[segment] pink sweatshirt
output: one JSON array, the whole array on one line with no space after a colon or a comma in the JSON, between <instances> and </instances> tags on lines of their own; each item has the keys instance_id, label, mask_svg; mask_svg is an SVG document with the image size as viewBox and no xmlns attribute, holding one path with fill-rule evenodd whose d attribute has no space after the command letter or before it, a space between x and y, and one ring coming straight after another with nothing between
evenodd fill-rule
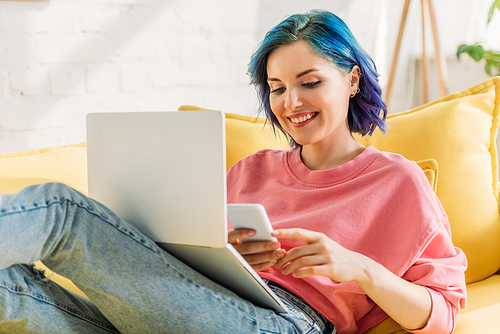
<instances>
[{"instance_id":1,"label":"pink sweatshirt","mask_svg":"<svg viewBox=\"0 0 500 334\"><path fill-rule=\"evenodd\" d=\"M411 282L424 286L430 293L432 300L432 313L427 325L413 333L451 333L455 327L456 315L459 309L465 307L466 295L464 272L466 268L466 257L461 250L453 246L447 217L437 197L432 190L424 174L417 164L407 160L399 155L380 151L370 146L353 160L337 168L323 171L311 171L301 162L299 150L283 151L264 150L242 159L227 173L228 203L260 203L264 205L275 229L298 227L323 233L346 248L366 255L384 266L395 274ZM299 296L337 326L338 333L362 333L385 319L387 315L353 282L340 283L323 276L316 276L300 279L282 275L277 269L270 268L258 273L263 277L276 282ZM280 240L283 248L287 250L299 244L293 240Z\"/></svg>"}]
</instances>

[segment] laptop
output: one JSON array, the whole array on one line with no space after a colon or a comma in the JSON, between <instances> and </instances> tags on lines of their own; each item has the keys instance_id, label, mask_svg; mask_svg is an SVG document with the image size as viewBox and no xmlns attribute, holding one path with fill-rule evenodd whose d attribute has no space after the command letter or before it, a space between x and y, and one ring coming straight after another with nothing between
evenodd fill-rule
<instances>
[{"instance_id":1,"label":"laptop","mask_svg":"<svg viewBox=\"0 0 500 334\"><path fill-rule=\"evenodd\" d=\"M272 309L280 313L289 311L286 306L227 240L226 158L225 131L225 116L221 111L199 111L100 113L92 113L87 115L87 144L88 186L89 196L106 205L121 218L134 226L168 252L197 271L257 306Z\"/></svg>"}]
</instances>

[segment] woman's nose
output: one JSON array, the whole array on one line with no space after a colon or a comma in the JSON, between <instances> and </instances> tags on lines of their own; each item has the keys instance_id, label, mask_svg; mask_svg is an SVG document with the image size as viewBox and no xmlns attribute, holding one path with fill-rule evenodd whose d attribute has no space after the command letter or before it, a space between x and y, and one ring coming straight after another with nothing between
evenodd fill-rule
<instances>
[{"instance_id":1,"label":"woman's nose","mask_svg":"<svg viewBox=\"0 0 500 334\"><path fill-rule=\"evenodd\" d=\"M289 110L295 110L303 105L302 101L298 93L294 90L288 89L285 98L285 108Z\"/></svg>"}]
</instances>

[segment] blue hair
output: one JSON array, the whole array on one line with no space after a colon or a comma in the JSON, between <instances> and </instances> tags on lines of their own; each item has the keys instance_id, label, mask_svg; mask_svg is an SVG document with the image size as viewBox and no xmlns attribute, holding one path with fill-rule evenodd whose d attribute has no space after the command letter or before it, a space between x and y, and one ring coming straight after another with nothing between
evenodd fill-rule
<instances>
[{"instance_id":1,"label":"blue hair","mask_svg":"<svg viewBox=\"0 0 500 334\"><path fill-rule=\"evenodd\" d=\"M338 16L326 11L314 10L303 14L296 14L286 18L268 32L252 56L248 71L251 81L256 87L259 99L259 110L264 112L268 121L272 124L274 130L279 129L289 138L292 148L300 145L284 131L271 109L269 100L270 88L267 82L267 60L272 51L281 46L287 45L300 40L306 41L317 54L328 59L341 71L346 74L350 73L355 65L359 66L362 74L358 85L360 92L349 100L348 122L351 133L358 133L363 136L372 134L378 126L385 133L386 124L387 108L381 97L382 91L378 82L378 75L375 64L371 58L361 47L345 23Z\"/></svg>"}]
</instances>

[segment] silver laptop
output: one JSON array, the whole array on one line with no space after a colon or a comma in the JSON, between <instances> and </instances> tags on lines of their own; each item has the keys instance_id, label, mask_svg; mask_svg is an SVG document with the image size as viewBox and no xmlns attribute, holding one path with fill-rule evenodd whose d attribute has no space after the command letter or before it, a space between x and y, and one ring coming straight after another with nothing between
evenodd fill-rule
<instances>
[{"instance_id":1,"label":"silver laptop","mask_svg":"<svg viewBox=\"0 0 500 334\"><path fill-rule=\"evenodd\" d=\"M223 113L212 111L181 111L169 112L90 113L87 117L87 136L88 182L89 196L99 201L111 209L121 218L131 224L171 254L202 274L258 306L273 309L278 312L288 312L285 305L232 246L227 239L226 161L225 132L225 117Z\"/></svg>"}]
</instances>

